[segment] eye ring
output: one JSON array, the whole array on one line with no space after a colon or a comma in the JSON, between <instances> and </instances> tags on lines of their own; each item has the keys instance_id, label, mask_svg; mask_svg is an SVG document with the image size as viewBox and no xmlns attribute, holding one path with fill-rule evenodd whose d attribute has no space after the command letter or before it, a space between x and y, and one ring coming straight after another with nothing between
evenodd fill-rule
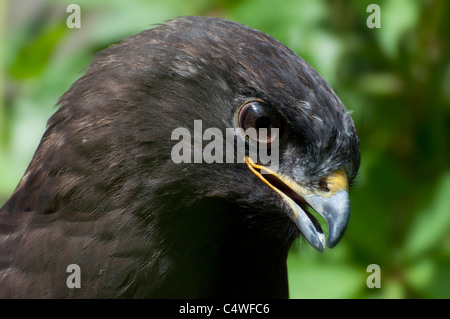
<instances>
[{"instance_id":1,"label":"eye ring","mask_svg":"<svg viewBox=\"0 0 450 319\"><path fill-rule=\"evenodd\" d=\"M249 137L253 140L255 140L260 143L270 144L276 139L280 138L284 129L284 121L280 114L272 107L268 104L261 100L253 100L243 104L238 110L236 117L237 125L246 132L246 138ZM249 129L255 129L256 134L247 134ZM274 135L273 129L279 129Z\"/></svg>"}]
</instances>

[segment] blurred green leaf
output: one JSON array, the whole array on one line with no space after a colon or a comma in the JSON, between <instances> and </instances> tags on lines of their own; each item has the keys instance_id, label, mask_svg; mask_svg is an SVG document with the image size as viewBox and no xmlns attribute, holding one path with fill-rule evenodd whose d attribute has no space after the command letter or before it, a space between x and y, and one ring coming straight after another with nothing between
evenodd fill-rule
<instances>
[{"instance_id":1,"label":"blurred green leaf","mask_svg":"<svg viewBox=\"0 0 450 319\"><path fill-rule=\"evenodd\" d=\"M404 85L401 80L398 76L394 74L382 73L377 73L375 74L366 74L360 77L358 84L358 89L362 92L375 95L387 95L398 94L402 90Z\"/></svg>"},{"instance_id":2,"label":"blurred green leaf","mask_svg":"<svg viewBox=\"0 0 450 319\"><path fill-rule=\"evenodd\" d=\"M329 250L325 253L319 253L300 240L298 248L294 246L288 258L287 264L289 272L289 277L290 297L295 299L300 298L355 298L361 290L365 288L367 275L366 270L366 266L360 267L346 263L349 258L349 248L343 242L339 247Z\"/></svg>"},{"instance_id":3,"label":"blurred green leaf","mask_svg":"<svg viewBox=\"0 0 450 319\"><path fill-rule=\"evenodd\" d=\"M448 299L450 295L450 271L449 273L450 265L450 260L439 260L437 264L436 270L433 277L430 282L424 290L426 297L431 298L444 298Z\"/></svg>"},{"instance_id":4,"label":"blurred green leaf","mask_svg":"<svg viewBox=\"0 0 450 319\"><path fill-rule=\"evenodd\" d=\"M19 79L38 76L44 69L54 49L65 34L68 29L64 22L57 25L51 28L22 49L18 54L10 69L11 75Z\"/></svg>"},{"instance_id":5,"label":"blurred green leaf","mask_svg":"<svg viewBox=\"0 0 450 319\"><path fill-rule=\"evenodd\" d=\"M435 196L430 202L429 207L422 209L416 214L412 224L407 235L405 245L405 252L407 257L414 258L420 255L438 245L445 232L450 231L450 171L443 176L435 195Z\"/></svg>"},{"instance_id":6,"label":"blurred green leaf","mask_svg":"<svg viewBox=\"0 0 450 319\"><path fill-rule=\"evenodd\" d=\"M399 49L399 43L404 33L412 29L417 23L419 17L420 7L423 2L419 0L397 0L391 1L383 1L380 6L381 12L381 28L373 31L375 31L379 37L380 44L386 54L390 57L396 57Z\"/></svg>"},{"instance_id":7,"label":"blurred green leaf","mask_svg":"<svg viewBox=\"0 0 450 319\"><path fill-rule=\"evenodd\" d=\"M420 260L409 267L406 271L405 276L408 284L418 291L424 290L432 279L436 269L435 264L431 258L425 258Z\"/></svg>"},{"instance_id":8,"label":"blurred green leaf","mask_svg":"<svg viewBox=\"0 0 450 319\"><path fill-rule=\"evenodd\" d=\"M288 260L288 268L296 270L289 273L290 298L296 299L301 298L354 298L365 284L366 280L365 269L357 269L347 264L337 263L331 263L327 264L314 262L307 260L303 260L301 255L297 254L291 254Z\"/></svg>"},{"instance_id":9,"label":"blurred green leaf","mask_svg":"<svg viewBox=\"0 0 450 319\"><path fill-rule=\"evenodd\" d=\"M389 280L384 280L384 281L380 290L381 294L380 297L384 299L400 299L405 298L405 288L400 280L392 280L387 279Z\"/></svg>"}]
</instances>

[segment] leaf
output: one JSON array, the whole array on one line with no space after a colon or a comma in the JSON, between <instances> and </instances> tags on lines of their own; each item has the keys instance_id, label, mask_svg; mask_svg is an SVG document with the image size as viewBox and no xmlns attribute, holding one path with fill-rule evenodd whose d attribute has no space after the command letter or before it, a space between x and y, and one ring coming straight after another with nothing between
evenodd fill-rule
<instances>
[{"instance_id":1,"label":"leaf","mask_svg":"<svg viewBox=\"0 0 450 319\"><path fill-rule=\"evenodd\" d=\"M355 298L361 289L365 286L367 274L365 273L365 269L359 269L345 262L333 262L330 260L318 260L309 256L292 253L288 259L289 278L290 299L297 299L328 298Z\"/></svg>"},{"instance_id":2,"label":"leaf","mask_svg":"<svg viewBox=\"0 0 450 319\"><path fill-rule=\"evenodd\" d=\"M10 69L11 75L16 78L21 79L39 76L46 66L51 57L51 55L54 49L66 34L67 30L65 23L60 23L46 31L33 41L25 46L18 54Z\"/></svg>"},{"instance_id":3,"label":"leaf","mask_svg":"<svg viewBox=\"0 0 450 319\"><path fill-rule=\"evenodd\" d=\"M418 212L413 221L408 236L407 234L405 248L406 256L410 258L415 258L439 244L443 236L450 228L450 170L443 177L434 198L430 203L429 207Z\"/></svg>"},{"instance_id":4,"label":"leaf","mask_svg":"<svg viewBox=\"0 0 450 319\"><path fill-rule=\"evenodd\" d=\"M397 0L395 1L390 1L384 2L380 5L381 11L381 28L376 30L379 37L379 42L386 55L392 58L396 56L398 52L400 40L406 32L414 28L417 24L419 18L420 6L420 1L404 0Z\"/></svg>"}]
</instances>

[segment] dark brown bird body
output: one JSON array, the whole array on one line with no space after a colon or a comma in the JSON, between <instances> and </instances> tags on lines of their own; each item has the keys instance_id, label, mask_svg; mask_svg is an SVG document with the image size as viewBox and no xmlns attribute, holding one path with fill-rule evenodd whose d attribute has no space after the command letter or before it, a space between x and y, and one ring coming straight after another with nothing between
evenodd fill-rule
<instances>
[{"instance_id":1,"label":"dark brown bird body","mask_svg":"<svg viewBox=\"0 0 450 319\"><path fill-rule=\"evenodd\" d=\"M240 105L249 100L265 101L280 113L289 127L280 148L280 172L311 189L330 173L343 169L351 184L359 167L359 146L353 123L342 104L322 78L305 62L282 44L265 34L237 23L213 18L186 17L173 20L129 38L101 52L86 72L62 97L28 169L11 197L0 210L0 297L17 298L143 298L288 297L286 259L290 245L302 232L289 215L290 208L280 196L264 183L242 163L174 163L171 159L171 132L178 126L193 130L194 120L201 119L204 127L226 128L236 126L235 117ZM67 267L73 264L80 266L81 288L68 288L67 281L71 274Z\"/></svg>"}]
</instances>

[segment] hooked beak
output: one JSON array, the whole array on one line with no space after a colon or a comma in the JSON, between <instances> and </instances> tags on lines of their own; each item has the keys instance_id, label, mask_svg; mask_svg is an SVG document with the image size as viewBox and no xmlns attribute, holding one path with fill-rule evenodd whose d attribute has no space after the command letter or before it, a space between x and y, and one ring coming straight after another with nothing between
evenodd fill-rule
<instances>
[{"instance_id":1,"label":"hooked beak","mask_svg":"<svg viewBox=\"0 0 450 319\"><path fill-rule=\"evenodd\" d=\"M312 191L303 187L286 176L282 176L274 172L268 168L257 164L247 156L245 160L250 170L282 197L290 206L291 210L289 216L298 228L307 241L317 250L322 251L327 247L331 248L335 246L343 236L347 227L350 215L350 204L348 192L348 184L347 177L344 171L338 171L327 176L323 180L324 189ZM329 233L325 244L325 236L318 220L308 211L308 207L310 207L324 218L328 225Z\"/></svg>"}]
</instances>

